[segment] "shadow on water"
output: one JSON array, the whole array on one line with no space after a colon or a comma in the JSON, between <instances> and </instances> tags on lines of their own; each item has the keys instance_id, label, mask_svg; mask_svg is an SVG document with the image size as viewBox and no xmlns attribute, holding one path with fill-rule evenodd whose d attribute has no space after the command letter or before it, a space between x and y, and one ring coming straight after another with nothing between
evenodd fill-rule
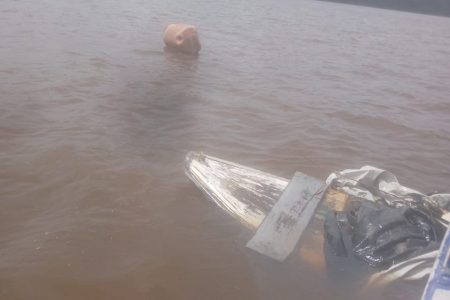
<instances>
[{"instance_id":1,"label":"shadow on water","mask_svg":"<svg viewBox=\"0 0 450 300\"><path fill-rule=\"evenodd\" d=\"M128 141L125 146L129 151L143 155L146 159L156 165L159 170L164 165L164 172L176 172L174 161L178 162L178 157L183 156L191 137L192 128L196 126L195 115L193 115L194 108L200 97L197 86L198 55L179 53L165 49L159 52L154 64L149 69L149 66L139 66L131 72L127 80L131 82L121 96L125 101L118 101L120 116L115 115L120 118L123 124L119 139Z\"/></svg>"},{"instance_id":2,"label":"shadow on water","mask_svg":"<svg viewBox=\"0 0 450 300\"><path fill-rule=\"evenodd\" d=\"M200 56L198 53L196 54L185 53L177 51L169 47L164 47L164 55L166 59L167 62L174 65L179 65L183 67L185 67L189 69L193 67L197 70L197 65L199 56Z\"/></svg>"}]
</instances>

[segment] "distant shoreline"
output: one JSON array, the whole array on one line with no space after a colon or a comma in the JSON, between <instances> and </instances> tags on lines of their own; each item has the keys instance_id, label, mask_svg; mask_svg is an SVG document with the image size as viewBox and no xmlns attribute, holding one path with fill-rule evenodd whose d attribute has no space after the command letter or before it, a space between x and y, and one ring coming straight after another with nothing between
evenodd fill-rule
<instances>
[{"instance_id":1,"label":"distant shoreline","mask_svg":"<svg viewBox=\"0 0 450 300\"><path fill-rule=\"evenodd\" d=\"M450 17L450 0L318 0L320 1L341 3L358 5L363 6L367 6L386 9L396 10L417 13L433 15L439 16Z\"/></svg>"}]
</instances>

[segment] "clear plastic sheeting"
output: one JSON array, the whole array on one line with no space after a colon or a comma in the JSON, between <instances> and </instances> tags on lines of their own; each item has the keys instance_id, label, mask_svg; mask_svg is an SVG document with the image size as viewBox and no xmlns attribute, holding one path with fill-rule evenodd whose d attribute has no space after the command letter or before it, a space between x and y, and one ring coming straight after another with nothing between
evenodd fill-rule
<instances>
[{"instance_id":1,"label":"clear plastic sheeting","mask_svg":"<svg viewBox=\"0 0 450 300\"><path fill-rule=\"evenodd\" d=\"M324 228L325 241L324 250L328 269L331 275L338 278L342 277L342 266L349 265L359 270L358 276L365 274L371 274L367 287L373 290L388 284L398 287L407 282L414 282L413 287L421 288L431 271L436 254L450 220L450 194L441 194L426 195L414 189L401 185L395 175L387 171L371 166L365 166L359 169L349 169L335 172L329 175L326 182L330 187L343 192L348 195L345 208L329 212L325 219Z\"/></svg>"},{"instance_id":2,"label":"clear plastic sheeting","mask_svg":"<svg viewBox=\"0 0 450 300\"><path fill-rule=\"evenodd\" d=\"M381 201L392 207L402 207L407 206L424 210L429 212L435 217L441 219L440 221L448 222L448 210L450 207L450 194L442 194L426 195L416 190L401 185L395 175L388 171L371 166L365 166L359 169L348 169L341 171L331 173L325 182L333 187L343 191L351 196L371 201Z\"/></svg>"}]
</instances>

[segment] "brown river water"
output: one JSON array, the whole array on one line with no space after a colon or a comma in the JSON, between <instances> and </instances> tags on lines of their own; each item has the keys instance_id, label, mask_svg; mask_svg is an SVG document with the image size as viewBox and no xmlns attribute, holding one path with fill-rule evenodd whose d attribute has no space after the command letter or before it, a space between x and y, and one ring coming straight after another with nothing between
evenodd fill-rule
<instances>
[{"instance_id":1,"label":"brown river water","mask_svg":"<svg viewBox=\"0 0 450 300\"><path fill-rule=\"evenodd\" d=\"M289 178L296 169L322 179L335 170L370 164L393 171L402 183L425 192L449 191L450 169L450 18L439 17L324 2L285 0L240 1L68 0L2 0L0 9L0 299L334 299L335 292L321 275L288 263L279 264L251 253L244 245L252 234L205 198L184 175L184 156L190 150L197 150ZM161 32L171 22L185 22L197 25L203 48L198 58L164 52Z\"/></svg>"}]
</instances>

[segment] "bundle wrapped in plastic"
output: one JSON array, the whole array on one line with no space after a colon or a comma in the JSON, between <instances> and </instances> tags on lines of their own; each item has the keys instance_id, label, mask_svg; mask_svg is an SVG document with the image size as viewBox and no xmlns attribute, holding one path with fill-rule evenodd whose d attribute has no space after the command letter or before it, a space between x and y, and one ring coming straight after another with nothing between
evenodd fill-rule
<instances>
[{"instance_id":1,"label":"bundle wrapped in plastic","mask_svg":"<svg viewBox=\"0 0 450 300\"><path fill-rule=\"evenodd\" d=\"M329 271L341 278L343 271L358 269L358 277L364 272L368 274L377 274L377 280L386 277L390 281L400 276L403 267L410 270L410 265L404 263L424 255L435 254L441 243L444 234L449 222L450 194L442 194L426 195L416 190L401 185L393 174L384 170L369 166L365 166L360 169L347 170L331 173L326 182L333 188L342 191L349 196L345 210L339 211L332 211L328 213L324 224L325 238L325 254ZM430 264L420 264L413 273L425 276L430 273ZM411 276L416 279L423 277Z\"/></svg>"},{"instance_id":2,"label":"bundle wrapped in plastic","mask_svg":"<svg viewBox=\"0 0 450 300\"><path fill-rule=\"evenodd\" d=\"M428 214L418 209L405 206L395 208L373 202L353 200L346 211L329 213L325 222L325 232L326 240L332 253L339 256L349 256L378 269L386 269L394 264L433 250L438 249L446 228Z\"/></svg>"},{"instance_id":3,"label":"bundle wrapped in plastic","mask_svg":"<svg viewBox=\"0 0 450 300\"><path fill-rule=\"evenodd\" d=\"M332 173L327 178L326 183L339 190L343 191L348 195L369 201L383 203L391 207L410 207L419 209L428 213L435 218L447 225L450 220L450 216L448 212L450 208L450 194L440 194L426 195L416 190L404 186L400 184L395 175L388 171L371 166L365 166L359 169L349 169Z\"/></svg>"}]
</instances>

